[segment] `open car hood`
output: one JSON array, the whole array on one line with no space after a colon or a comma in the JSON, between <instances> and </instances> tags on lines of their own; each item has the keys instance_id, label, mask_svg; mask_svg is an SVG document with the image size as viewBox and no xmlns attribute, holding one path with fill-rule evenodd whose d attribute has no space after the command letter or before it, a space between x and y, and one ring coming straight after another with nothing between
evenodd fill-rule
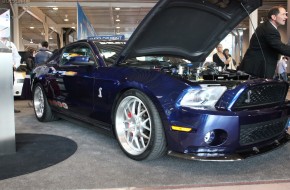
<instances>
[{"instance_id":1,"label":"open car hood","mask_svg":"<svg viewBox=\"0 0 290 190\"><path fill-rule=\"evenodd\" d=\"M119 56L117 64L129 58L147 55L173 55L187 59L193 62L199 62L204 61L217 44L245 18L253 11L262 5L262 0L160 0L146 16L131 36L123 50Z\"/></svg>"}]
</instances>

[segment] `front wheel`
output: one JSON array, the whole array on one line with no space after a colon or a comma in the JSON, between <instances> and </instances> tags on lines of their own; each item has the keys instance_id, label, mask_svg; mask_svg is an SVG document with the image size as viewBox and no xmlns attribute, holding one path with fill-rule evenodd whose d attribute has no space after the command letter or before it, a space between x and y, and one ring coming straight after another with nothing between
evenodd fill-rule
<instances>
[{"instance_id":1,"label":"front wheel","mask_svg":"<svg viewBox=\"0 0 290 190\"><path fill-rule=\"evenodd\" d=\"M39 121L44 122L52 121L57 119L53 113L49 104L48 103L43 87L38 82L33 89L33 102L34 110L36 117Z\"/></svg>"},{"instance_id":2,"label":"front wheel","mask_svg":"<svg viewBox=\"0 0 290 190\"><path fill-rule=\"evenodd\" d=\"M115 111L115 132L118 142L122 149L125 154L129 157L135 160L146 160L155 159L161 156L165 153L166 149L166 143L165 136L160 116L156 107L150 99L143 93L137 90L132 89L125 92L120 98L117 104Z\"/></svg>"}]
</instances>

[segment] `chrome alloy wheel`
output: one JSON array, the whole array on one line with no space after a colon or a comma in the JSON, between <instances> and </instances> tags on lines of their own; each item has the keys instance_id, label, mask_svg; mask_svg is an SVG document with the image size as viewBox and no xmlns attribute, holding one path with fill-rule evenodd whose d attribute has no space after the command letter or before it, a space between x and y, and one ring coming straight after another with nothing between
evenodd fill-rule
<instances>
[{"instance_id":1,"label":"chrome alloy wheel","mask_svg":"<svg viewBox=\"0 0 290 190\"><path fill-rule=\"evenodd\" d=\"M132 155L139 155L143 153L147 148L150 142L152 132L152 128L151 119L149 112L145 105L140 99L135 96L126 96L120 103L117 109L115 121L116 121L116 134L118 138L121 145L125 151Z\"/></svg>"},{"instance_id":2,"label":"chrome alloy wheel","mask_svg":"<svg viewBox=\"0 0 290 190\"><path fill-rule=\"evenodd\" d=\"M34 91L34 106L35 112L38 118L41 118L43 116L44 112L44 97L43 92L40 86L37 86L35 90Z\"/></svg>"}]
</instances>

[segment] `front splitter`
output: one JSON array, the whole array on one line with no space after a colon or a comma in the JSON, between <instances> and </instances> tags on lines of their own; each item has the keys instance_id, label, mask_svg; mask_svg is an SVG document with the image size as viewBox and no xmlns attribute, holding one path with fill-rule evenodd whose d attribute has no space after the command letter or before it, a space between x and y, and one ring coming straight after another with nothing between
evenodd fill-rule
<instances>
[{"instance_id":1,"label":"front splitter","mask_svg":"<svg viewBox=\"0 0 290 190\"><path fill-rule=\"evenodd\" d=\"M238 152L234 154L222 155L218 154L220 155L214 156L218 153L195 153L185 154L172 151L168 151L168 155L184 159L202 161L220 161L224 162L229 161L239 161L248 158L260 155L274 150L281 147L286 144L290 141L290 136L287 132L282 139L278 140L275 140L265 146L261 147L252 147L251 151L250 149Z\"/></svg>"}]
</instances>

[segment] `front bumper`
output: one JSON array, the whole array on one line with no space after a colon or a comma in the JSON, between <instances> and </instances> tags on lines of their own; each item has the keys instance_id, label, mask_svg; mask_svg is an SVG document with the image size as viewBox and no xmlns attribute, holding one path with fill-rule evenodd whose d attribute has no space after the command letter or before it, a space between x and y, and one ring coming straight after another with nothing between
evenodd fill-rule
<instances>
[{"instance_id":1,"label":"front bumper","mask_svg":"<svg viewBox=\"0 0 290 190\"><path fill-rule=\"evenodd\" d=\"M250 110L237 112L221 111L198 111L184 108L177 110L170 115L170 127L165 129L168 146L168 150L171 150L170 154L182 154L193 156L197 159L204 159L202 157L212 157L226 157L235 160L242 159L243 151L251 152L254 147L260 148L270 144L277 144L277 140L283 144L281 140L285 136L286 132L287 121L290 113L290 106L288 105L283 107L278 107L256 110ZM183 132L172 129L171 126L178 126L193 129L189 132ZM208 134L213 134L213 142L207 141ZM239 156L228 156L236 154L239 150ZM271 148L276 146L268 146ZM254 152L258 152L255 149Z\"/></svg>"}]
</instances>

